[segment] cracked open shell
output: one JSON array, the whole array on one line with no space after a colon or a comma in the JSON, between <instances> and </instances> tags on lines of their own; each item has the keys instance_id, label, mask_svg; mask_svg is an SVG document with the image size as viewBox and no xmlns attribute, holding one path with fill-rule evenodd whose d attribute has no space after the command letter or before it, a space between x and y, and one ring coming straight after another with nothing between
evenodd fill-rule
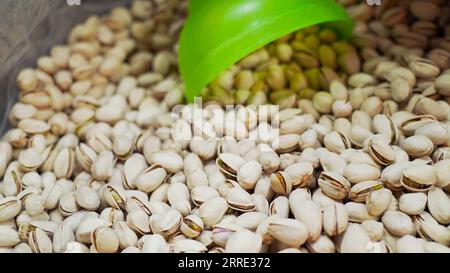
<instances>
[{"instance_id":1,"label":"cracked open shell","mask_svg":"<svg viewBox=\"0 0 450 273\"><path fill-rule=\"evenodd\" d=\"M381 181L375 180L370 180L368 181L364 181L357 184L353 185L349 192L349 198L354 201L357 202L365 202L366 198L369 194L370 192L381 189L383 188L383 184Z\"/></svg>"},{"instance_id":2,"label":"cracked open shell","mask_svg":"<svg viewBox=\"0 0 450 273\"><path fill-rule=\"evenodd\" d=\"M349 192L351 185L346 178L341 175L337 173L331 172L322 172L319 176L318 183L324 194L334 199L339 200L346 198Z\"/></svg>"},{"instance_id":3,"label":"cracked open shell","mask_svg":"<svg viewBox=\"0 0 450 273\"><path fill-rule=\"evenodd\" d=\"M240 188L235 187L235 188L229 190L226 196L226 198L229 207L235 210L243 212L247 212L255 210L255 204L251 197L251 195L246 191Z\"/></svg>"},{"instance_id":4,"label":"cracked open shell","mask_svg":"<svg viewBox=\"0 0 450 273\"><path fill-rule=\"evenodd\" d=\"M290 177L289 174L284 171L279 171L272 173L270 176L270 183L271 187L274 192L279 194L286 195L290 194L290 193L292 189L292 182Z\"/></svg>"},{"instance_id":5,"label":"cracked open shell","mask_svg":"<svg viewBox=\"0 0 450 273\"><path fill-rule=\"evenodd\" d=\"M204 226L203 222L200 217L194 214L187 216L183 218L180 228L181 232L186 236L190 238L194 238L198 236L203 231L204 227Z\"/></svg>"},{"instance_id":6,"label":"cracked open shell","mask_svg":"<svg viewBox=\"0 0 450 273\"><path fill-rule=\"evenodd\" d=\"M223 153L219 155L220 156L216 159L216 163L220 170L231 179L237 179L237 174L239 169L245 162L245 160L241 157L237 155L230 153Z\"/></svg>"},{"instance_id":7,"label":"cracked open shell","mask_svg":"<svg viewBox=\"0 0 450 273\"><path fill-rule=\"evenodd\" d=\"M403 170L403 172L400 181L403 187L409 191L418 192L426 192L435 184L437 179L435 170L433 166L427 165L417 165Z\"/></svg>"}]
</instances>

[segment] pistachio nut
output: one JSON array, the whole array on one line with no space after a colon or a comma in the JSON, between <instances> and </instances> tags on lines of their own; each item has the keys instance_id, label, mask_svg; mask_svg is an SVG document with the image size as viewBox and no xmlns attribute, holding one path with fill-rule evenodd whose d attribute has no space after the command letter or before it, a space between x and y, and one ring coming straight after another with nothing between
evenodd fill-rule
<instances>
[{"instance_id":1,"label":"pistachio nut","mask_svg":"<svg viewBox=\"0 0 450 273\"><path fill-rule=\"evenodd\" d=\"M322 227L322 221L321 208L315 203L311 200L306 200L296 204L290 207L295 218L296 219L304 223L307 227L309 234L309 240L314 241L319 238Z\"/></svg>"},{"instance_id":2,"label":"pistachio nut","mask_svg":"<svg viewBox=\"0 0 450 273\"><path fill-rule=\"evenodd\" d=\"M87 186L82 186L78 188L77 189L75 195L76 201L79 206L87 210L89 210L93 211L97 210L100 205L100 199L98 195L94 190Z\"/></svg>"},{"instance_id":3,"label":"pistachio nut","mask_svg":"<svg viewBox=\"0 0 450 273\"><path fill-rule=\"evenodd\" d=\"M167 151L163 151L161 152L157 152L152 154L147 160L150 164L158 164L162 166L166 171L171 173L175 173L182 169L183 167L183 161L181 157L177 154L175 152Z\"/></svg>"},{"instance_id":4,"label":"pistachio nut","mask_svg":"<svg viewBox=\"0 0 450 273\"><path fill-rule=\"evenodd\" d=\"M334 199L339 200L346 198L350 190L350 184L347 179L340 175L336 173L332 172L323 172L319 175L318 182L319 186L322 190L324 194Z\"/></svg>"},{"instance_id":5,"label":"pistachio nut","mask_svg":"<svg viewBox=\"0 0 450 273\"><path fill-rule=\"evenodd\" d=\"M335 236L340 234L346 230L348 222L348 214L344 205L338 203L334 203L323 208L323 226L324 230L328 236Z\"/></svg>"},{"instance_id":6,"label":"pistachio nut","mask_svg":"<svg viewBox=\"0 0 450 273\"><path fill-rule=\"evenodd\" d=\"M92 245L98 253L113 253L117 251L119 247L119 240L114 230L108 227L97 227L91 234L91 239Z\"/></svg>"},{"instance_id":7,"label":"pistachio nut","mask_svg":"<svg viewBox=\"0 0 450 273\"><path fill-rule=\"evenodd\" d=\"M20 212L22 208L22 204L18 198L16 197L5 197L1 199L0 200L0 222L3 222L13 218L17 216Z\"/></svg>"},{"instance_id":8,"label":"pistachio nut","mask_svg":"<svg viewBox=\"0 0 450 273\"><path fill-rule=\"evenodd\" d=\"M199 211L199 215L202 220L206 226L212 226L216 224L222 219L226 212L228 208L228 205L227 200L221 197L216 197L206 201L200 206Z\"/></svg>"},{"instance_id":9,"label":"pistachio nut","mask_svg":"<svg viewBox=\"0 0 450 273\"><path fill-rule=\"evenodd\" d=\"M225 249L225 253L256 253L260 252L262 245L262 239L260 235L256 233L246 230L241 230L243 231L238 231L231 235L226 244Z\"/></svg>"},{"instance_id":10,"label":"pistachio nut","mask_svg":"<svg viewBox=\"0 0 450 273\"><path fill-rule=\"evenodd\" d=\"M235 187L229 190L226 196L226 199L229 207L232 209L243 212L253 211L255 208L255 204L253 200L251 199L251 195L246 191L240 188Z\"/></svg>"},{"instance_id":11,"label":"pistachio nut","mask_svg":"<svg viewBox=\"0 0 450 273\"><path fill-rule=\"evenodd\" d=\"M198 236L203 231L204 227L203 222L199 216L193 214L185 217L184 217L180 227L181 232L186 236L190 238L194 238Z\"/></svg>"},{"instance_id":12,"label":"pistachio nut","mask_svg":"<svg viewBox=\"0 0 450 273\"><path fill-rule=\"evenodd\" d=\"M361 225L368 234L371 240L376 242L381 240L383 235L384 229L384 227L382 223L374 220L366 220L361 223Z\"/></svg>"},{"instance_id":13,"label":"pistachio nut","mask_svg":"<svg viewBox=\"0 0 450 273\"><path fill-rule=\"evenodd\" d=\"M393 199L392 192L388 189L384 188L380 188L380 189L375 190L368 193L365 200L367 210L370 215L376 216L380 216L388 209L391 202L392 197Z\"/></svg>"},{"instance_id":14,"label":"pistachio nut","mask_svg":"<svg viewBox=\"0 0 450 273\"><path fill-rule=\"evenodd\" d=\"M431 214L440 224L445 225L450 224L450 200L446 193L441 189L436 187L432 187L427 193L428 199L427 205L428 209Z\"/></svg>"},{"instance_id":15,"label":"pistachio nut","mask_svg":"<svg viewBox=\"0 0 450 273\"><path fill-rule=\"evenodd\" d=\"M364 181L357 184L353 185L349 192L349 198L354 201L357 202L365 202L366 198L370 193L370 192L378 190L383 188L383 184L381 181L375 180L367 180L369 181Z\"/></svg>"},{"instance_id":16,"label":"pistachio nut","mask_svg":"<svg viewBox=\"0 0 450 273\"><path fill-rule=\"evenodd\" d=\"M415 192L423 192L428 191L437 181L435 168L433 166L425 165L417 165L404 169L400 181L402 186L408 190Z\"/></svg>"},{"instance_id":17,"label":"pistachio nut","mask_svg":"<svg viewBox=\"0 0 450 273\"><path fill-rule=\"evenodd\" d=\"M355 184L363 181L372 180L377 180L380 176L380 170L377 168L371 165L363 163L352 163L348 164L344 172L343 176L351 183Z\"/></svg>"},{"instance_id":18,"label":"pistachio nut","mask_svg":"<svg viewBox=\"0 0 450 273\"><path fill-rule=\"evenodd\" d=\"M31 231L29 235L28 236L28 244L30 247L33 253L51 253L53 252L52 243L51 239L48 237L47 233L46 233L40 229L36 229L36 230Z\"/></svg>"},{"instance_id":19,"label":"pistachio nut","mask_svg":"<svg viewBox=\"0 0 450 273\"><path fill-rule=\"evenodd\" d=\"M272 173L270 176L270 183L271 187L274 192L279 194L286 195L290 194L290 193L292 189L292 182L291 178L287 172L283 171L279 171Z\"/></svg>"},{"instance_id":20,"label":"pistachio nut","mask_svg":"<svg viewBox=\"0 0 450 273\"><path fill-rule=\"evenodd\" d=\"M418 215L413 216L414 220L414 226L419 236L426 240L433 241L447 246L450 242L450 235L449 231L445 227L440 225L428 212L424 211Z\"/></svg>"},{"instance_id":21,"label":"pistachio nut","mask_svg":"<svg viewBox=\"0 0 450 273\"><path fill-rule=\"evenodd\" d=\"M409 215L415 215L419 214L425 209L427 201L427 195L423 193L419 192L415 192L417 193L406 193L399 197L399 209L403 212Z\"/></svg>"},{"instance_id":22,"label":"pistachio nut","mask_svg":"<svg viewBox=\"0 0 450 273\"><path fill-rule=\"evenodd\" d=\"M377 138L371 138L368 143L367 147L368 151L371 156L378 164L383 165L388 165L392 164L395 160L395 155L394 151L387 142Z\"/></svg>"},{"instance_id":23,"label":"pistachio nut","mask_svg":"<svg viewBox=\"0 0 450 273\"><path fill-rule=\"evenodd\" d=\"M369 236L367 232L363 229L361 225L352 223L348 225L348 226L344 234L341 242L339 246L340 253L365 253L369 252L368 246L371 241Z\"/></svg>"},{"instance_id":24,"label":"pistachio nut","mask_svg":"<svg viewBox=\"0 0 450 273\"><path fill-rule=\"evenodd\" d=\"M224 153L220 154L216 161L216 163L220 170L226 175L233 179L237 179L237 175L238 171L240 168L245 162L245 160L241 157L237 155L229 153Z\"/></svg>"},{"instance_id":25,"label":"pistachio nut","mask_svg":"<svg viewBox=\"0 0 450 273\"><path fill-rule=\"evenodd\" d=\"M410 156L415 158L424 156L429 155L433 152L434 148L434 144L433 143L430 139L425 136L421 135L415 135L407 138L403 140L400 144L401 148L405 150Z\"/></svg>"},{"instance_id":26,"label":"pistachio nut","mask_svg":"<svg viewBox=\"0 0 450 273\"><path fill-rule=\"evenodd\" d=\"M274 215L276 214L284 218L288 218L290 210L290 206L288 198L284 196L278 196L270 203L269 208L270 215Z\"/></svg>"},{"instance_id":27,"label":"pistachio nut","mask_svg":"<svg viewBox=\"0 0 450 273\"><path fill-rule=\"evenodd\" d=\"M126 201L126 195L123 189L114 185L110 184L106 184L104 188L103 193L103 198L106 203L110 206L116 209L120 209L124 210L125 209Z\"/></svg>"},{"instance_id":28,"label":"pistachio nut","mask_svg":"<svg viewBox=\"0 0 450 273\"><path fill-rule=\"evenodd\" d=\"M297 248L304 244L308 237L308 230L306 225L299 221L294 219L286 218L280 218L278 217L270 220L268 226L268 230L271 236L275 239L285 244L290 247L294 247Z\"/></svg>"},{"instance_id":29,"label":"pistachio nut","mask_svg":"<svg viewBox=\"0 0 450 273\"><path fill-rule=\"evenodd\" d=\"M117 236L119 243L119 248L121 249L125 249L129 247L136 246L138 241L138 238L135 232L128 226L126 222L122 221L121 221L114 223L114 230Z\"/></svg>"},{"instance_id":30,"label":"pistachio nut","mask_svg":"<svg viewBox=\"0 0 450 273\"><path fill-rule=\"evenodd\" d=\"M151 193L163 183L167 175L167 174L166 170L159 165L152 165L136 177L135 181L137 189L147 193Z\"/></svg>"},{"instance_id":31,"label":"pistachio nut","mask_svg":"<svg viewBox=\"0 0 450 273\"><path fill-rule=\"evenodd\" d=\"M0 247L13 247L20 243L21 240L20 240L18 232L14 229L10 227L4 226L0 226Z\"/></svg>"},{"instance_id":32,"label":"pistachio nut","mask_svg":"<svg viewBox=\"0 0 450 273\"><path fill-rule=\"evenodd\" d=\"M366 220L375 220L379 217L369 214L368 210L365 204L354 202L349 202L344 205L345 206L348 213L349 220L350 222L361 223Z\"/></svg>"},{"instance_id":33,"label":"pistachio nut","mask_svg":"<svg viewBox=\"0 0 450 273\"><path fill-rule=\"evenodd\" d=\"M392 234L399 237L410 234L414 234L415 230L412 220L409 216L402 212L398 211L394 211L388 210L382 215L381 220L387 230Z\"/></svg>"},{"instance_id":34,"label":"pistachio nut","mask_svg":"<svg viewBox=\"0 0 450 273\"><path fill-rule=\"evenodd\" d=\"M292 186L295 187L302 187L306 186L310 179L311 179L313 175L314 169L311 163L307 162L300 162L291 165L284 169L284 170L288 175L290 178L292 182Z\"/></svg>"}]
</instances>

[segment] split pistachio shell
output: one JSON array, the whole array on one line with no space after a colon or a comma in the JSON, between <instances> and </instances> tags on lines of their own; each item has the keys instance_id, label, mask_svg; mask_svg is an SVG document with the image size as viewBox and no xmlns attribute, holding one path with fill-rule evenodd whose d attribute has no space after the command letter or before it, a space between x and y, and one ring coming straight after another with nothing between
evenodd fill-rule
<instances>
[{"instance_id":1,"label":"split pistachio shell","mask_svg":"<svg viewBox=\"0 0 450 273\"><path fill-rule=\"evenodd\" d=\"M246 191L240 188L235 187L237 188L234 188L230 189L226 196L226 199L229 207L238 211L246 212L255 210L255 204L251 198L251 195Z\"/></svg>"},{"instance_id":2,"label":"split pistachio shell","mask_svg":"<svg viewBox=\"0 0 450 273\"><path fill-rule=\"evenodd\" d=\"M321 189L320 188L316 190L312 196L312 200L322 208L335 203L336 202L340 202L333 199L323 193Z\"/></svg>"},{"instance_id":3,"label":"split pistachio shell","mask_svg":"<svg viewBox=\"0 0 450 273\"><path fill-rule=\"evenodd\" d=\"M126 196L124 191L122 188L109 184L107 184L104 189L103 192L103 197L105 202L112 207L116 209L125 209L126 201Z\"/></svg>"},{"instance_id":4,"label":"split pistachio shell","mask_svg":"<svg viewBox=\"0 0 450 273\"><path fill-rule=\"evenodd\" d=\"M292 181L288 173L284 171L278 171L273 173L272 173L270 177L270 183L272 190L276 193L280 194L287 195L291 192L292 188Z\"/></svg>"},{"instance_id":5,"label":"split pistachio shell","mask_svg":"<svg viewBox=\"0 0 450 273\"><path fill-rule=\"evenodd\" d=\"M432 153L434 149L434 145L432 141L428 138L426 136L420 135L415 135L405 139L405 140L401 142L401 146L411 157L415 157L415 158L431 154Z\"/></svg>"},{"instance_id":6,"label":"split pistachio shell","mask_svg":"<svg viewBox=\"0 0 450 273\"><path fill-rule=\"evenodd\" d=\"M119 243L119 248L121 249L125 249L132 246L136 246L138 241L138 238L136 234L126 223L127 222L120 221L114 224L114 230L116 233Z\"/></svg>"},{"instance_id":7,"label":"split pistachio shell","mask_svg":"<svg viewBox=\"0 0 450 273\"><path fill-rule=\"evenodd\" d=\"M183 221L182 221L180 229L184 235L190 238L194 238L198 236L203 231L204 227L204 226L203 222L199 216L195 215L189 215L185 217L184 217Z\"/></svg>"},{"instance_id":8,"label":"split pistachio shell","mask_svg":"<svg viewBox=\"0 0 450 273\"><path fill-rule=\"evenodd\" d=\"M381 181L374 180L370 180L368 181L364 181L354 185L350 190L349 193L349 198L354 201L357 202L365 202L366 198L370 193L370 192L378 190L383 188L383 185Z\"/></svg>"},{"instance_id":9,"label":"split pistachio shell","mask_svg":"<svg viewBox=\"0 0 450 273\"><path fill-rule=\"evenodd\" d=\"M325 194L334 199L339 200L346 198L350 189L350 183L343 176L336 173L330 172L322 172L319 176L318 183L324 194Z\"/></svg>"},{"instance_id":10,"label":"split pistachio shell","mask_svg":"<svg viewBox=\"0 0 450 273\"><path fill-rule=\"evenodd\" d=\"M371 156L378 164L383 165L388 165L392 164L395 160L395 154L393 149L391 148L387 142L381 140L376 138L373 138L369 140L368 145L368 151Z\"/></svg>"},{"instance_id":11,"label":"split pistachio shell","mask_svg":"<svg viewBox=\"0 0 450 273\"><path fill-rule=\"evenodd\" d=\"M344 134L334 131L324 136L324 145L329 151L337 153L340 153L347 149L351 147L351 145L350 141Z\"/></svg>"},{"instance_id":12,"label":"split pistachio shell","mask_svg":"<svg viewBox=\"0 0 450 273\"><path fill-rule=\"evenodd\" d=\"M0 222L2 222L6 221L15 217L20 213L22 206L22 205L19 199L15 197L6 197L0 200Z\"/></svg>"},{"instance_id":13,"label":"split pistachio shell","mask_svg":"<svg viewBox=\"0 0 450 273\"><path fill-rule=\"evenodd\" d=\"M76 227L75 236L78 242L85 243L92 243L91 238L91 233L98 227L108 226L109 224L107 221L101 218L97 218L91 217L93 218L85 218L79 222L78 226Z\"/></svg>"},{"instance_id":14,"label":"split pistachio shell","mask_svg":"<svg viewBox=\"0 0 450 273\"><path fill-rule=\"evenodd\" d=\"M426 240L431 240L444 245L448 245L450 242L450 235L449 231L445 227L440 225L428 212L424 211L418 215L414 216L414 225L418 235Z\"/></svg>"},{"instance_id":15,"label":"split pistachio shell","mask_svg":"<svg viewBox=\"0 0 450 273\"><path fill-rule=\"evenodd\" d=\"M108 227L98 227L92 232L91 237L92 244L95 249L98 253L113 253L117 251L119 247L119 240L114 230Z\"/></svg>"},{"instance_id":16,"label":"split pistachio shell","mask_svg":"<svg viewBox=\"0 0 450 273\"><path fill-rule=\"evenodd\" d=\"M334 203L323 208L323 226L324 230L328 236L332 237L340 234L346 230L348 223L348 214L344 205L338 203Z\"/></svg>"},{"instance_id":17,"label":"split pistachio shell","mask_svg":"<svg viewBox=\"0 0 450 273\"><path fill-rule=\"evenodd\" d=\"M245 160L241 157L237 155L229 153L221 153L216 161L216 163L220 170L226 175L236 178L237 177L237 173L239 169L245 162Z\"/></svg>"},{"instance_id":18,"label":"split pistachio shell","mask_svg":"<svg viewBox=\"0 0 450 273\"><path fill-rule=\"evenodd\" d=\"M270 215L278 215L281 217L288 218L290 210L290 206L289 199L284 196L280 196L271 201L269 208ZM296 204L292 203L294 204L292 205L298 205Z\"/></svg>"},{"instance_id":19,"label":"split pistachio shell","mask_svg":"<svg viewBox=\"0 0 450 273\"><path fill-rule=\"evenodd\" d=\"M133 230L138 234L143 235L149 233L150 233L151 230L149 224L149 218L147 214L142 211L138 210L136 210L127 214L126 221L129 227Z\"/></svg>"},{"instance_id":20,"label":"split pistachio shell","mask_svg":"<svg viewBox=\"0 0 450 273\"><path fill-rule=\"evenodd\" d=\"M145 160L144 156L140 155L142 154L134 154L129 158L128 158L123 167L123 177L124 175L123 183L125 188L130 189L135 189L136 185L136 178L148 167Z\"/></svg>"},{"instance_id":21,"label":"split pistachio shell","mask_svg":"<svg viewBox=\"0 0 450 273\"><path fill-rule=\"evenodd\" d=\"M403 172L400 180L402 185L407 189L411 191L418 192L428 191L436 182L436 174L435 170L433 166L425 165L414 166L406 169Z\"/></svg>"},{"instance_id":22,"label":"split pistachio shell","mask_svg":"<svg viewBox=\"0 0 450 273\"><path fill-rule=\"evenodd\" d=\"M204 185L194 187L191 191L191 196L192 200L195 205L199 206L210 199L217 197L219 197L219 193L214 188Z\"/></svg>"},{"instance_id":23,"label":"split pistachio shell","mask_svg":"<svg viewBox=\"0 0 450 273\"><path fill-rule=\"evenodd\" d=\"M397 127L391 117L384 115L378 114L380 115L376 115L373 119L373 126L376 133L385 135L389 141L390 145L396 142L398 138L398 131Z\"/></svg>"},{"instance_id":24,"label":"split pistachio shell","mask_svg":"<svg viewBox=\"0 0 450 273\"><path fill-rule=\"evenodd\" d=\"M403 187L400 182L403 171L409 167L413 166L412 162L406 161L404 162L398 162L388 166L382 171L381 175L381 179L386 187L393 191L398 191L402 190Z\"/></svg>"},{"instance_id":25,"label":"split pistachio shell","mask_svg":"<svg viewBox=\"0 0 450 273\"><path fill-rule=\"evenodd\" d=\"M448 133L446 129L441 123L437 122L430 122L432 123L425 124L417 129L415 132L416 135L422 135L426 137L432 141L434 145L442 145L447 142L447 141L449 137Z\"/></svg>"},{"instance_id":26,"label":"split pistachio shell","mask_svg":"<svg viewBox=\"0 0 450 273\"><path fill-rule=\"evenodd\" d=\"M28 236L28 244L33 252L34 253L52 253L53 251L52 246L52 242L51 240L45 232L38 228L37 230L31 231L29 235Z\"/></svg>"},{"instance_id":27,"label":"split pistachio shell","mask_svg":"<svg viewBox=\"0 0 450 273\"><path fill-rule=\"evenodd\" d=\"M243 231L243 228L235 224L231 223L227 223L227 221L221 221L221 222L215 225L214 226L212 233L212 241L217 245L225 247L226 244L230 237L230 236L239 231Z\"/></svg>"}]
</instances>

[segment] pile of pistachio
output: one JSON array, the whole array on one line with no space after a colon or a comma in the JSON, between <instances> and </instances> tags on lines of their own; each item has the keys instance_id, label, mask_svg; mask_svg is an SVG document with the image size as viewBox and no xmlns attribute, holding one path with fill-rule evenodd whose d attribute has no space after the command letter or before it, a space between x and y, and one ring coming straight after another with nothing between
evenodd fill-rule
<instances>
[{"instance_id":1,"label":"pile of pistachio","mask_svg":"<svg viewBox=\"0 0 450 273\"><path fill-rule=\"evenodd\" d=\"M356 47L344 40L339 40L338 36L334 30L316 25L285 36L250 54L217 77L203 92L205 100L223 105L238 104L259 105L269 103L276 104L283 108L296 107L299 99L311 99L320 91L328 91L330 83L334 80L340 80L345 81L349 75L359 72L361 68L361 63Z\"/></svg>"},{"instance_id":2,"label":"pile of pistachio","mask_svg":"<svg viewBox=\"0 0 450 273\"><path fill-rule=\"evenodd\" d=\"M209 86L223 95L243 83L250 92L253 85L259 95L231 95L232 102L253 103L259 106L224 109L214 103L200 110L193 104L181 107L183 87L179 85L176 58L177 36L186 15L187 2L183 0L135 0L130 8L117 7L104 17L92 17L74 28L66 45L55 46L49 56L38 58L37 67L24 69L17 77L19 100L12 108L9 115L13 127L0 140L0 252L89 252L93 253L254 252L450 252L450 70L420 50L405 50L397 59L388 57L363 63L360 70L346 71L337 54L337 63L344 74L327 78L321 74L327 66L314 69L321 92L295 90L295 103L274 99L280 106L266 104L265 94L275 86L285 86L271 94L310 82L298 64L259 59L294 46L296 37L303 42L315 40L304 33L317 32L319 37L331 35L328 30L310 29L280 40L246 58ZM346 58L358 62L356 50L351 48ZM251 69L237 72L244 63ZM322 65L330 59L319 60Z\"/></svg>"},{"instance_id":3,"label":"pile of pistachio","mask_svg":"<svg viewBox=\"0 0 450 273\"><path fill-rule=\"evenodd\" d=\"M450 6L448 0L399 0L385 1L379 6L371 6L367 5L366 1L352 0L337 0L345 6L349 15L355 20L356 24L353 42L361 51L361 56L368 61L366 66L369 66L378 59L388 60L391 59L401 63L413 69L416 67L410 64L410 60L402 57L403 54L410 51L429 59L442 69L450 68Z\"/></svg>"}]
</instances>

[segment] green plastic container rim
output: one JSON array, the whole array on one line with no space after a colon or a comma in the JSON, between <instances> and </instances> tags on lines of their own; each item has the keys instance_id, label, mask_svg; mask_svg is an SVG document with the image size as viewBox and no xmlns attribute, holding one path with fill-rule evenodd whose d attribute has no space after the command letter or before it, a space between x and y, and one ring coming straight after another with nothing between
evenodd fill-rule
<instances>
[{"instance_id":1,"label":"green plastic container rim","mask_svg":"<svg viewBox=\"0 0 450 273\"><path fill-rule=\"evenodd\" d=\"M318 24L326 23L330 27L334 29L344 38L348 37L352 34L353 23L343 8L332 0L311 0L307 1L291 0L258 0L262 1L280 1L290 2L292 8L284 13L267 18L257 24L233 30L236 34L210 49L202 40L191 38L198 36L196 25L200 17L209 18L201 15L206 13L207 6L202 5L202 1L211 1L209 0L192 0L189 9L190 15L181 34L180 41L179 56L180 72L185 85L185 96L188 102L192 102L201 92L203 88L218 76L223 71L244 57L258 49L279 38L300 29ZM221 1L238 1L236 0L217 0ZM209 35L205 33L201 35Z\"/></svg>"}]
</instances>

